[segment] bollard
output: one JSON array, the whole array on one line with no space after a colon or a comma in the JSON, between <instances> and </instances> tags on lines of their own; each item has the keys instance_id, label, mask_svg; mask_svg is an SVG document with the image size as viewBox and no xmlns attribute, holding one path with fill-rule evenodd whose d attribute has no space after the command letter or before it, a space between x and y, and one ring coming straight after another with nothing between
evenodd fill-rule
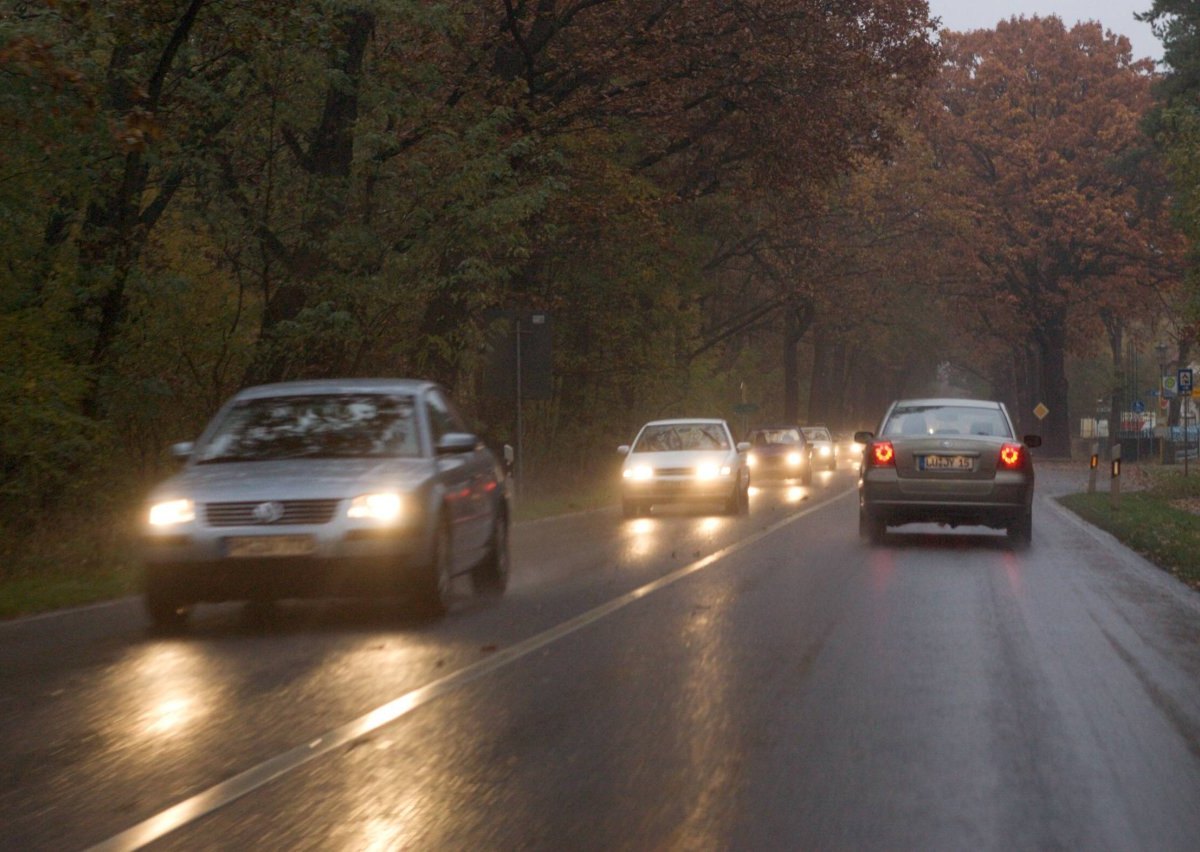
<instances>
[{"instance_id":1,"label":"bollard","mask_svg":"<svg viewBox=\"0 0 1200 852\"><path fill-rule=\"evenodd\" d=\"M1099 458L1099 442L1093 442L1090 460L1089 478L1087 492L1089 494L1095 493Z\"/></svg>"},{"instance_id":2,"label":"bollard","mask_svg":"<svg viewBox=\"0 0 1200 852\"><path fill-rule=\"evenodd\" d=\"M1119 442L1112 447L1111 481L1110 492L1110 501L1111 507L1114 511L1119 509L1120 487L1121 448Z\"/></svg>"}]
</instances>

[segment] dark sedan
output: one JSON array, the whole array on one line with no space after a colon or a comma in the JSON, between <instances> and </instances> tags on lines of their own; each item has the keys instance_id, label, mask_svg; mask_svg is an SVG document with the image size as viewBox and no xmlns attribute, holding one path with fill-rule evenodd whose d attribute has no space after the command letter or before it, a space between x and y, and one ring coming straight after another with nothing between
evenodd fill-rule
<instances>
[{"instance_id":1,"label":"dark sedan","mask_svg":"<svg viewBox=\"0 0 1200 852\"><path fill-rule=\"evenodd\" d=\"M762 427L752 431L748 437L751 448L748 458L755 481L799 479L802 484L809 485L812 480L812 466L811 449L801 430L795 426Z\"/></svg>"},{"instance_id":2,"label":"dark sedan","mask_svg":"<svg viewBox=\"0 0 1200 852\"><path fill-rule=\"evenodd\" d=\"M893 402L880 423L878 434L858 431L854 439L864 444L859 483L860 510L859 517L860 533L874 543L882 541L888 526L931 521L949 526L980 525L1004 530L1017 547L1031 543L1034 469L1028 449L1042 444L1037 434L1018 438L1005 406L1000 402L965 399L913 399Z\"/></svg>"}]
</instances>

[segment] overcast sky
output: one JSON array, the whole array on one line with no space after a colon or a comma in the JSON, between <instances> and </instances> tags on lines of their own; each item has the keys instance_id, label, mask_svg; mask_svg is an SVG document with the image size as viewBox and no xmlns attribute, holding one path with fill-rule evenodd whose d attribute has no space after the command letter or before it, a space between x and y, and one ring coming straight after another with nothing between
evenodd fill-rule
<instances>
[{"instance_id":1,"label":"overcast sky","mask_svg":"<svg viewBox=\"0 0 1200 852\"><path fill-rule=\"evenodd\" d=\"M1069 27L1081 20L1098 20L1107 30L1129 37L1135 58L1150 57L1159 61L1162 56L1161 44L1154 36L1149 26L1134 19L1133 14L1148 11L1153 0L928 0L932 16L941 17L942 27L957 31L994 28L997 22L1015 16L1058 15Z\"/></svg>"}]
</instances>

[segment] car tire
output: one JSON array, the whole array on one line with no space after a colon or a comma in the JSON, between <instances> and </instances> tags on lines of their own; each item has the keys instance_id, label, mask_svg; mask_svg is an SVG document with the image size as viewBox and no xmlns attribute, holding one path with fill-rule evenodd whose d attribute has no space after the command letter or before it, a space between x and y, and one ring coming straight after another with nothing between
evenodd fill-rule
<instances>
[{"instance_id":1,"label":"car tire","mask_svg":"<svg viewBox=\"0 0 1200 852\"><path fill-rule=\"evenodd\" d=\"M639 500L626 498L622 500L622 512L624 517L630 519L640 517L645 511L645 505Z\"/></svg>"},{"instance_id":2,"label":"car tire","mask_svg":"<svg viewBox=\"0 0 1200 852\"><path fill-rule=\"evenodd\" d=\"M416 605L421 614L434 618L444 616L449 610L451 598L452 576L452 562L451 539L447 522L442 518L437 525L431 552L427 563L422 566L415 580Z\"/></svg>"},{"instance_id":3,"label":"car tire","mask_svg":"<svg viewBox=\"0 0 1200 852\"><path fill-rule=\"evenodd\" d=\"M1030 547L1032 542L1032 510L1027 510L1019 519L1008 525L1006 532L1008 538L1017 549L1024 549Z\"/></svg>"},{"instance_id":4,"label":"car tire","mask_svg":"<svg viewBox=\"0 0 1200 852\"><path fill-rule=\"evenodd\" d=\"M861 537L865 539L872 545L877 545L882 543L886 535L887 524L884 519L868 512L865 508L860 508L859 517L859 532Z\"/></svg>"},{"instance_id":5,"label":"car tire","mask_svg":"<svg viewBox=\"0 0 1200 852\"><path fill-rule=\"evenodd\" d=\"M488 551L483 559L473 570L471 575L472 585L476 594L497 597L503 594L507 587L511 568L509 540L509 527L507 517L503 512L497 514L488 546Z\"/></svg>"},{"instance_id":6,"label":"car tire","mask_svg":"<svg viewBox=\"0 0 1200 852\"><path fill-rule=\"evenodd\" d=\"M724 500L724 513L728 515L736 515L741 513L742 491L740 485L735 485L733 493Z\"/></svg>"},{"instance_id":7,"label":"car tire","mask_svg":"<svg viewBox=\"0 0 1200 852\"><path fill-rule=\"evenodd\" d=\"M743 515L750 515L749 482L740 489L738 500L738 514Z\"/></svg>"},{"instance_id":8,"label":"car tire","mask_svg":"<svg viewBox=\"0 0 1200 852\"><path fill-rule=\"evenodd\" d=\"M153 629L162 632L177 632L185 627L191 614L192 604L179 591L173 577L166 571L160 568L146 568L144 605Z\"/></svg>"}]
</instances>

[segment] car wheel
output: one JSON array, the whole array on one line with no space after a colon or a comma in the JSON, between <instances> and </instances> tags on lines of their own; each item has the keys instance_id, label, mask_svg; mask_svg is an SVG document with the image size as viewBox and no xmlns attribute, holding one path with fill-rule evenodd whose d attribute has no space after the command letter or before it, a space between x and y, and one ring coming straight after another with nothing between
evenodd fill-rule
<instances>
[{"instance_id":1,"label":"car wheel","mask_svg":"<svg viewBox=\"0 0 1200 852\"><path fill-rule=\"evenodd\" d=\"M882 518L867 512L864 508L860 508L859 517L859 535L873 545L881 544L886 534L886 521Z\"/></svg>"},{"instance_id":2,"label":"car wheel","mask_svg":"<svg viewBox=\"0 0 1200 852\"><path fill-rule=\"evenodd\" d=\"M750 511L749 484L748 483L739 490L738 499L737 513L741 515L748 515Z\"/></svg>"},{"instance_id":3,"label":"car wheel","mask_svg":"<svg viewBox=\"0 0 1200 852\"><path fill-rule=\"evenodd\" d=\"M1022 517L1009 525L1006 530L1007 536L1014 546L1020 549L1028 548L1032 542L1032 510L1027 510Z\"/></svg>"},{"instance_id":4,"label":"car wheel","mask_svg":"<svg viewBox=\"0 0 1200 852\"><path fill-rule=\"evenodd\" d=\"M724 513L730 515L740 514L741 498L741 489L740 485L735 485L733 493L724 500Z\"/></svg>"},{"instance_id":5,"label":"car wheel","mask_svg":"<svg viewBox=\"0 0 1200 852\"><path fill-rule=\"evenodd\" d=\"M415 583L418 609L424 614L433 617L440 617L448 613L451 597L452 575L452 563L451 542L448 525L444 520L439 520L435 534L432 552L428 561L419 573Z\"/></svg>"},{"instance_id":6,"label":"car wheel","mask_svg":"<svg viewBox=\"0 0 1200 852\"><path fill-rule=\"evenodd\" d=\"M163 632L172 632L180 630L186 626L192 607L191 603L184 598L169 575L161 569L148 568L146 572L144 604L153 628Z\"/></svg>"},{"instance_id":7,"label":"car wheel","mask_svg":"<svg viewBox=\"0 0 1200 852\"><path fill-rule=\"evenodd\" d=\"M477 594L500 596L506 589L510 572L509 528L507 517L501 513L496 516L487 553L484 558L473 570L471 576L473 588Z\"/></svg>"},{"instance_id":8,"label":"car wheel","mask_svg":"<svg viewBox=\"0 0 1200 852\"><path fill-rule=\"evenodd\" d=\"M626 498L622 500L622 510L624 518L636 518L640 516L644 513L645 509L643 502L638 500Z\"/></svg>"}]
</instances>

